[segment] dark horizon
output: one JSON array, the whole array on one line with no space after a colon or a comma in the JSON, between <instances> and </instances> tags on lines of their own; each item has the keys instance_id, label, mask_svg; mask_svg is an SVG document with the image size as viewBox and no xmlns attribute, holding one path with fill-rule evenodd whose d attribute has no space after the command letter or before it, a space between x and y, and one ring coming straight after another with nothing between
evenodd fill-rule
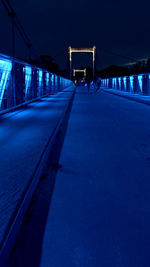
<instances>
[{"instance_id":1,"label":"dark horizon","mask_svg":"<svg viewBox=\"0 0 150 267\"><path fill-rule=\"evenodd\" d=\"M36 1L28 1L22 2L13 0L11 2L26 31L34 45L38 51L39 55L46 54L53 57L59 54L54 60L60 65L62 69L66 67L67 48L70 45L74 47L90 47L94 45L97 47L98 61L98 68L106 67L113 64L124 65L129 63L133 60L126 59L108 54L104 53L103 50L109 50L115 53L139 59L150 57L149 42L150 44L150 37L148 33L150 28L148 20L149 16L148 12L150 5L146 0L141 5L134 1L130 2L129 0L126 1L125 6L122 7L122 3L115 1L110 1L96 3L96 1L92 2L92 7L90 1L80 1L72 2L65 0L62 4L59 0L54 3L44 2L40 0ZM0 10L1 22L3 26L0 30L0 33L3 38L0 45L0 52L11 55L11 24L9 18L1 3ZM21 56L27 59L27 53L25 45L16 32L16 56ZM78 67L88 64L89 59L86 58L83 63L83 59L78 61ZM59 53L64 50L64 54Z\"/></svg>"}]
</instances>

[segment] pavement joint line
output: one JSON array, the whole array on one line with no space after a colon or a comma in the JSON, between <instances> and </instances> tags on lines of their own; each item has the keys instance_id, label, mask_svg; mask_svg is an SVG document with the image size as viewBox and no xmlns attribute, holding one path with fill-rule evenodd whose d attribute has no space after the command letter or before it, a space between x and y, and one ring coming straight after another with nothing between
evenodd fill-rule
<instances>
[{"instance_id":1,"label":"pavement joint line","mask_svg":"<svg viewBox=\"0 0 150 267\"><path fill-rule=\"evenodd\" d=\"M75 87L64 111L62 113L55 127L52 132L48 141L42 152L39 160L33 174L32 175L29 183L25 192L19 208L15 215L7 234L1 248L0 249L0 267L6 267L7 262L9 258L9 256L17 238L20 228L24 218L24 216L27 211L31 201L36 188L40 180L41 175L46 161L51 150L56 137L58 133L64 118L70 106L71 105L72 105L75 93Z\"/></svg>"}]
</instances>

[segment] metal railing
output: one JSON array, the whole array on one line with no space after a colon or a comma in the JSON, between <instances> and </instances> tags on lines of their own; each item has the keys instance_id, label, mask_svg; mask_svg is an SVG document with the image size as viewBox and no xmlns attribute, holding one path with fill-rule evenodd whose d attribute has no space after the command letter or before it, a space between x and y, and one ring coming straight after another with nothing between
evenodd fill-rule
<instances>
[{"instance_id":1,"label":"metal railing","mask_svg":"<svg viewBox=\"0 0 150 267\"><path fill-rule=\"evenodd\" d=\"M111 78L101 80L101 87L103 87L107 89L114 89L122 91L141 95L150 96L150 75L149 73L147 74L141 74L128 76Z\"/></svg>"},{"instance_id":2,"label":"metal railing","mask_svg":"<svg viewBox=\"0 0 150 267\"><path fill-rule=\"evenodd\" d=\"M0 54L0 111L12 108L30 101L41 97L50 94L55 93L64 89L72 85L72 81L69 80L49 72L45 70L16 59L2 54Z\"/></svg>"}]
</instances>

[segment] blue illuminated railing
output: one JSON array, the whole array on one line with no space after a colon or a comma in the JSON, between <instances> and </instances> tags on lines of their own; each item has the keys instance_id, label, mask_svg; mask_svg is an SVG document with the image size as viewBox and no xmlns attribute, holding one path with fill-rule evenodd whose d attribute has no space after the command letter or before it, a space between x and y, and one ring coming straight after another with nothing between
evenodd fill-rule
<instances>
[{"instance_id":1,"label":"blue illuminated railing","mask_svg":"<svg viewBox=\"0 0 150 267\"><path fill-rule=\"evenodd\" d=\"M46 95L60 91L72 85L72 81L69 80L49 72L45 70L26 63L2 54L0 54L0 111L14 107L24 103Z\"/></svg>"},{"instance_id":2,"label":"blue illuminated railing","mask_svg":"<svg viewBox=\"0 0 150 267\"><path fill-rule=\"evenodd\" d=\"M101 80L101 87L103 87L107 89L116 89L118 90L136 94L145 95L150 96L150 74L138 74L140 75L135 75L129 76L119 77L104 79Z\"/></svg>"}]
</instances>

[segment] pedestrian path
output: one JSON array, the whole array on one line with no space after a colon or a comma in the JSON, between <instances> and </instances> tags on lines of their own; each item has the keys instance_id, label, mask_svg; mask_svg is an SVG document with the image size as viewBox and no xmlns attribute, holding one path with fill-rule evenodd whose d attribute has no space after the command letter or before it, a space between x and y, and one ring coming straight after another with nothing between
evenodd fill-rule
<instances>
[{"instance_id":1,"label":"pedestrian path","mask_svg":"<svg viewBox=\"0 0 150 267\"><path fill-rule=\"evenodd\" d=\"M72 97L74 89L73 87L57 94L45 97L38 101L31 103L26 107L10 113L1 116L0 119L0 246L2 247L17 212L24 196L28 189L33 175L42 154L45 148L65 109Z\"/></svg>"},{"instance_id":2,"label":"pedestrian path","mask_svg":"<svg viewBox=\"0 0 150 267\"><path fill-rule=\"evenodd\" d=\"M57 174L55 187L43 238L40 267L75 267L79 266L92 267L117 267L134 267L150 267L150 256L149 252L150 244L150 162L150 125L149 121L150 110L149 106L112 95L104 92L88 93L85 88L77 88L70 118L68 128L59 163L59 169Z\"/></svg>"}]
</instances>

